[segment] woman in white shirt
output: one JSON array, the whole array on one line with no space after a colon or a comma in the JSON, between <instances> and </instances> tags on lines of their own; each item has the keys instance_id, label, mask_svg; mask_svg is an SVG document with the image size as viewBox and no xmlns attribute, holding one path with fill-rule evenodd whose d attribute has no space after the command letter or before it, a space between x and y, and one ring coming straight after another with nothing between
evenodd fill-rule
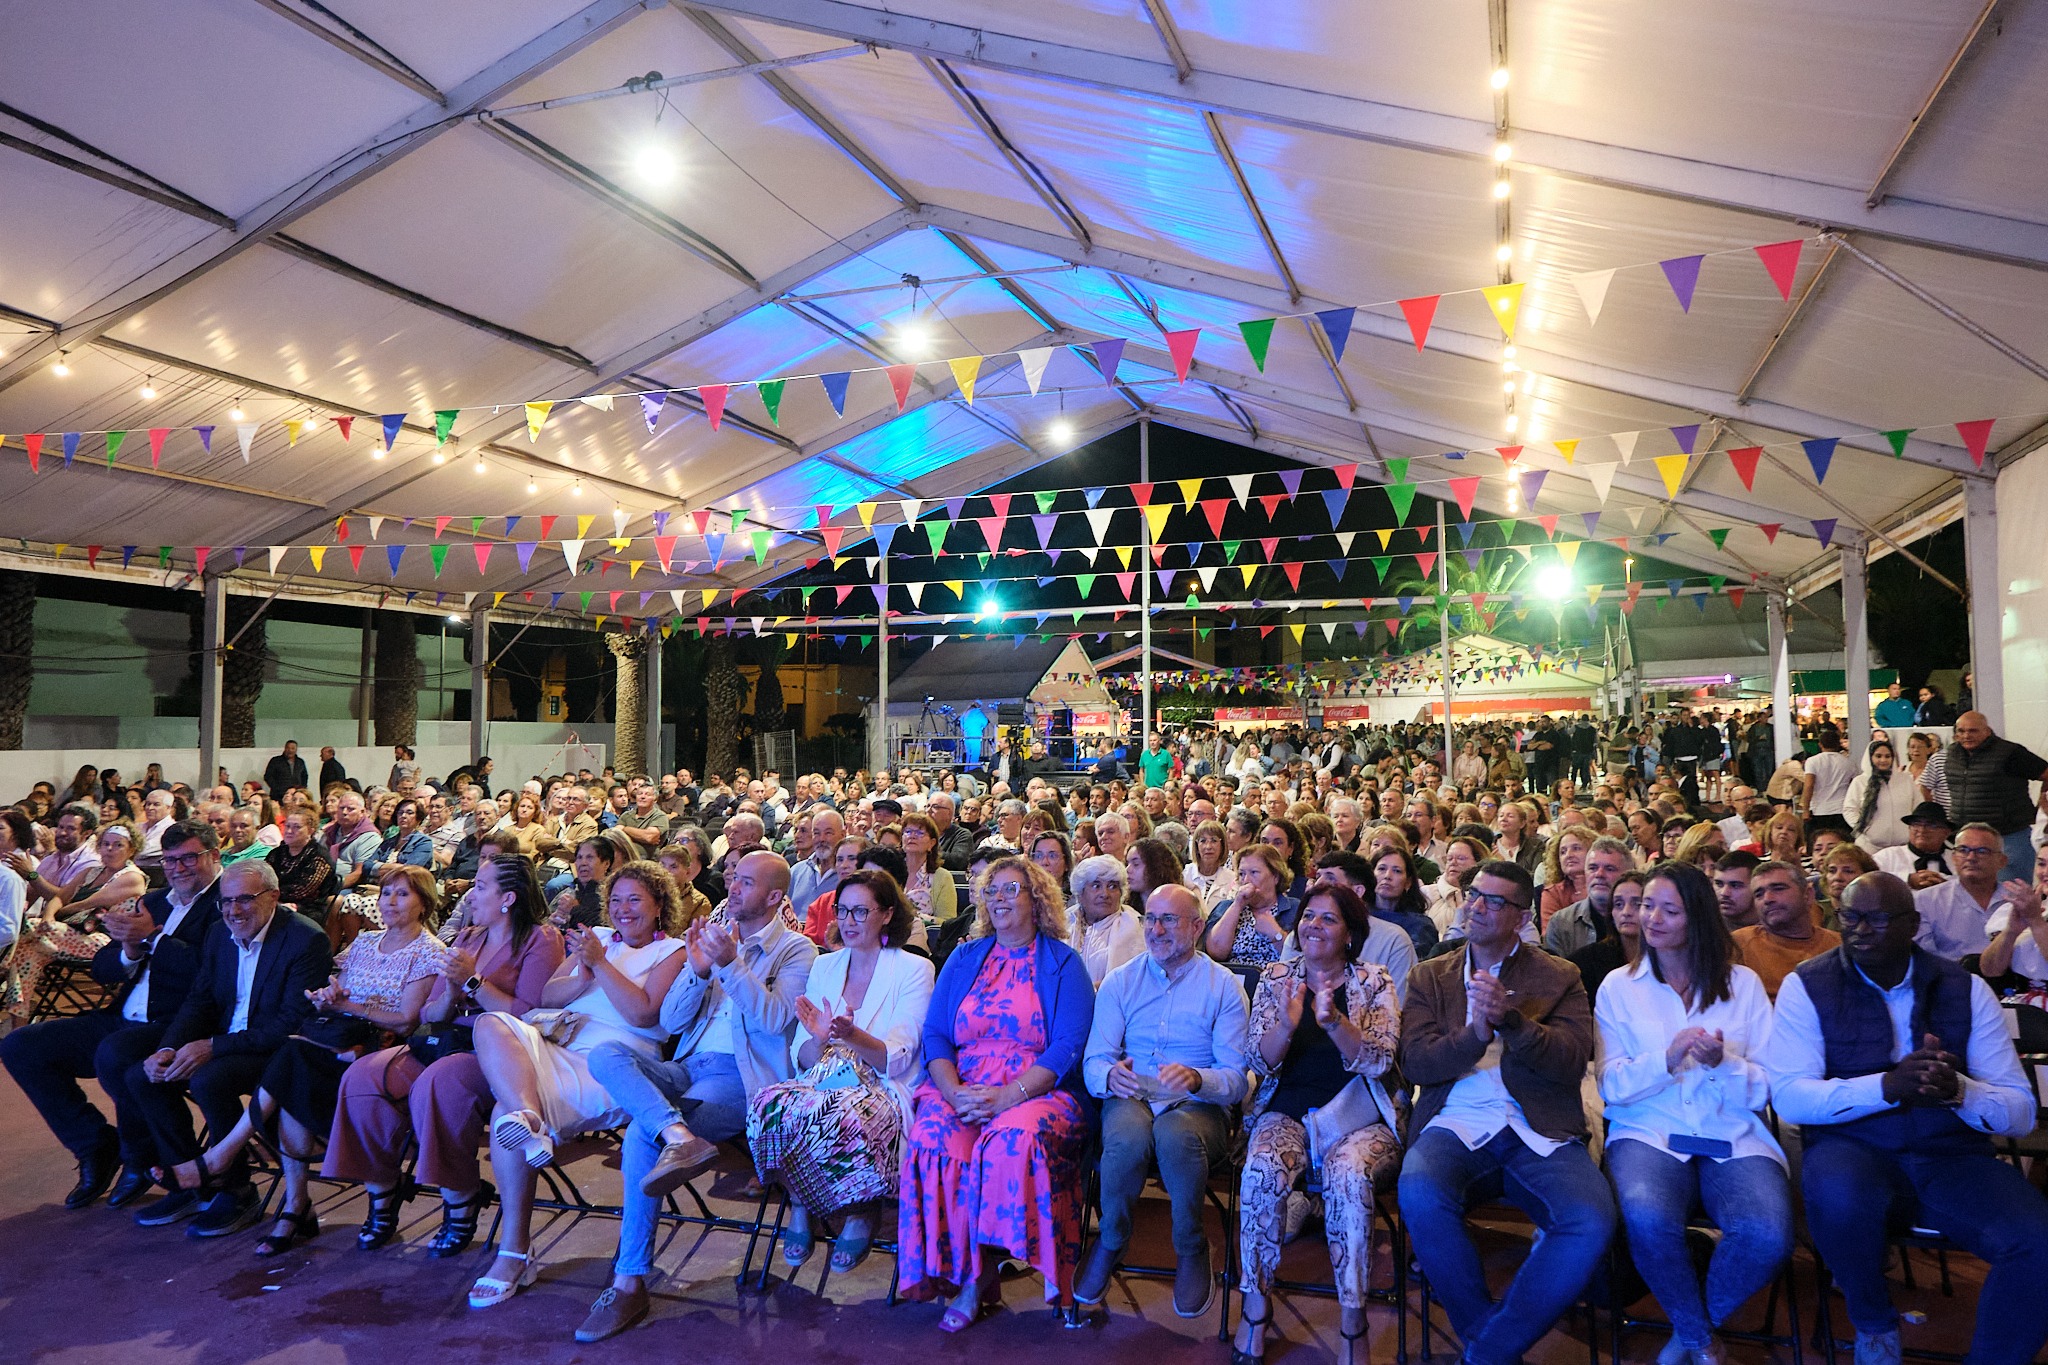
<instances>
[{"instance_id":1,"label":"woman in white shirt","mask_svg":"<svg viewBox=\"0 0 2048 1365\"><path fill-rule=\"evenodd\" d=\"M1855 841L1873 856L1883 848L1906 844L1908 832L1904 822L1919 800L1915 779L1898 762L1890 739L1881 735L1870 743L1864 767L1852 781L1845 796L1843 812L1855 835Z\"/></svg>"},{"instance_id":2,"label":"woman in white shirt","mask_svg":"<svg viewBox=\"0 0 2048 1365\"><path fill-rule=\"evenodd\" d=\"M1138 914L1124 904L1129 884L1127 864L1103 853L1083 860L1075 868L1071 878L1073 934L1069 940L1081 955L1093 984L1099 987L1104 976L1115 967L1148 951Z\"/></svg>"},{"instance_id":3,"label":"woman in white shirt","mask_svg":"<svg viewBox=\"0 0 2048 1365\"><path fill-rule=\"evenodd\" d=\"M1183 880L1200 898L1204 912L1211 912L1233 897L1236 889L1235 876L1229 862L1225 831L1220 821L1208 820L1200 823L1192 833L1193 861L1183 867Z\"/></svg>"},{"instance_id":4,"label":"woman in white shirt","mask_svg":"<svg viewBox=\"0 0 2048 1365\"><path fill-rule=\"evenodd\" d=\"M1631 968L1607 975L1595 1003L1599 1089L1605 1105L1605 1159L1636 1266L1673 1325L1673 1336L1658 1358L1661 1365L1719 1365L1714 1329L1773 1279L1789 1253L1793 1214L1785 1156L1761 1119L1770 1094L1766 1073L1753 1059L1761 1053L1772 1023L1771 1003L1757 974L1733 963L1734 947L1707 876L1690 865L1666 861L1651 869L1640 910L1641 957ZM1702 1291L1688 1245L1685 1223L1694 1204L1702 1205L1721 1231Z\"/></svg>"},{"instance_id":5,"label":"woman in white shirt","mask_svg":"<svg viewBox=\"0 0 2048 1365\"><path fill-rule=\"evenodd\" d=\"M922 1080L921 1035L936 976L930 959L903 951L917 920L915 911L892 876L864 868L847 874L834 894L834 912L844 949L817 957L796 1008L801 1027L790 1042L799 1075L758 1090L748 1114L748 1140L762 1184L780 1181L792 1196L790 1222L781 1239L785 1262L800 1267L814 1249L814 1219L845 1211L830 1260L834 1271L850 1271L868 1255L873 1237L875 1203L897 1195L902 1137L914 1118L912 1091Z\"/></svg>"}]
</instances>

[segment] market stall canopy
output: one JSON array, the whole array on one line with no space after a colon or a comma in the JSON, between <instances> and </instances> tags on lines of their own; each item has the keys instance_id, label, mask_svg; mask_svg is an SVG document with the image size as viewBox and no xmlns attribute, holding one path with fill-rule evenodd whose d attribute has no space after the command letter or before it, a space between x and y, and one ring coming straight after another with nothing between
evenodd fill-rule
<instances>
[{"instance_id":1,"label":"market stall canopy","mask_svg":"<svg viewBox=\"0 0 2048 1365\"><path fill-rule=\"evenodd\" d=\"M951 641L927 651L892 675L890 686L892 711L922 703L925 698L958 707L1029 701L1041 707L1114 711L1115 704L1078 642L1027 640L1017 645L1006 639Z\"/></svg>"}]
</instances>

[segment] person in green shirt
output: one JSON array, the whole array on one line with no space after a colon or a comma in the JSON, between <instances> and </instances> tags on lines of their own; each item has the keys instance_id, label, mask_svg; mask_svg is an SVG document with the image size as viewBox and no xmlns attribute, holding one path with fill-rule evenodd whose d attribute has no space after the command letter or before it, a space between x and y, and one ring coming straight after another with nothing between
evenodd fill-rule
<instances>
[{"instance_id":1,"label":"person in green shirt","mask_svg":"<svg viewBox=\"0 0 2048 1365\"><path fill-rule=\"evenodd\" d=\"M1140 757L1140 768L1143 779L1147 786L1163 787L1170 778L1173 768L1173 755L1165 747L1163 734L1153 730Z\"/></svg>"}]
</instances>

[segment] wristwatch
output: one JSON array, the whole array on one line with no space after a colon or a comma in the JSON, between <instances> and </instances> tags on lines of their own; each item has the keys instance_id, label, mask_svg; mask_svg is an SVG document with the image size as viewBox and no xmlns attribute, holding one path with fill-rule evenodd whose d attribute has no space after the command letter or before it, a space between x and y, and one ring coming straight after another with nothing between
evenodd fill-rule
<instances>
[{"instance_id":1,"label":"wristwatch","mask_svg":"<svg viewBox=\"0 0 2048 1365\"><path fill-rule=\"evenodd\" d=\"M471 999L476 999L483 984L483 980L480 975L472 974L462 985L462 992Z\"/></svg>"}]
</instances>

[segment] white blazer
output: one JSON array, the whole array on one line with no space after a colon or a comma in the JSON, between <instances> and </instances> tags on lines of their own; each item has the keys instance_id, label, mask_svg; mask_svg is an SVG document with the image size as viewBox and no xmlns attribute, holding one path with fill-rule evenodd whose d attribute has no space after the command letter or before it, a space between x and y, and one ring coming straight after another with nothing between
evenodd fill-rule
<instances>
[{"instance_id":1,"label":"white blazer","mask_svg":"<svg viewBox=\"0 0 2048 1365\"><path fill-rule=\"evenodd\" d=\"M875 971L860 1007L851 1012L855 1025L880 1040L887 1049L887 1068L884 1076L907 1131L914 1118L912 1094L925 1075L920 1040L935 981L935 969L930 960L896 947L882 948ZM818 955L803 993L826 1014L842 1013L850 952L843 950ZM799 1025L790 1045L793 1064L810 1034Z\"/></svg>"}]
</instances>

